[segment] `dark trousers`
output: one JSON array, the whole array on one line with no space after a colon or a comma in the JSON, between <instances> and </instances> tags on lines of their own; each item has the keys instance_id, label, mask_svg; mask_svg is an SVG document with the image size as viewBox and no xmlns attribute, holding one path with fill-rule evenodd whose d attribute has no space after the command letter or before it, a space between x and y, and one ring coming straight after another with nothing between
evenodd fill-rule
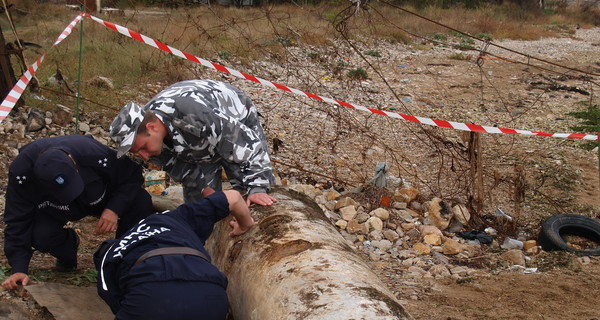
<instances>
[{"instance_id":1,"label":"dark trousers","mask_svg":"<svg viewBox=\"0 0 600 320\"><path fill-rule=\"evenodd\" d=\"M34 219L32 234L33 234L32 244L35 249L50 254L58 259L70 264L76 264L77 260L77 248L79 241L77 234L73 229L62 228L67 221L59 219L43 214L37 214ZM116 237L120 237L125 232L147 216L153 213L152 207L151 196L144 190L140 188L131 196L135 197L133 204L126 212L120 213L118 225L116 232Z\"/></svg>"},{"instance_id":2,"label":"dark trousers","mask_svg":"<svg viewBox=\"0 0 600 320\"><path fill-rule=\"evenodd\" d=\"M228 309L228 299L225 289L219 285L208 282L175 280L170 281L146 282L128 288L121 302L121 306L116 315L116 320L166 320L225 320Z\"/></svg>"}]
</instances>

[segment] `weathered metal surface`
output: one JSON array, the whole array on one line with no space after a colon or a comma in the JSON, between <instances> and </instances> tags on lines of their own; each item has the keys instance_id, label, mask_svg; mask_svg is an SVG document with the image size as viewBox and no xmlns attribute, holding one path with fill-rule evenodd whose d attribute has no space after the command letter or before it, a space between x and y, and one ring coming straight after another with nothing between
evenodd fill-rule
<instances>
[{"instance_id":1,"label":"weathered metal surface","mask_svg":"<svg viewBox=\"0 0 600 320\"><path fill-rule=\"evenodd\" d=\"M412 319L399 302L341 235L312 200L305 196L292 190L277 187L271 194L279 200L272 207L253 207L257 225L244 235L232 238L227 235L230 230L227 221L217 224L206 246L211 254L214 263L229 277L228 293L234 318L238 320L299 319L329 320L334 319Z\"/></svg>"},{"instance_id":2,"label":"weathered metal surface","mask_svg":"<svg viewBox=\"0 0 600 320\"><path fill-rule=\"evenodd\" d=\"M79 320L83 319L92 320L113 320L114 316L110 309L98 295L96 287L80 287L55 283L40 283L24 287L32 296L35 301L41 306L46 307L56 320Z\"/></svg>"}]
</instances>

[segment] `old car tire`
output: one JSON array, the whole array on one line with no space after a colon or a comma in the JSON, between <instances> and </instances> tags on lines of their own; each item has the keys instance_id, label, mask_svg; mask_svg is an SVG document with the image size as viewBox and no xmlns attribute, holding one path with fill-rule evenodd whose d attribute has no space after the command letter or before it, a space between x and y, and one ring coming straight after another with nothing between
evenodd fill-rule
<instances>
[{"instance_id":1,"label":"old car tire","mask_svg":"<svg viewBox=\"0 0 600 320\"><path fill-rule=\"evenodd\" d=\"M588 217L572 214L561 214L552 216L543 221L538 240L543 249L547 251L554 250L563 250L581 255L600 255L600 222ZM576 235L590 240L596 242L596 247L580 250L569 246L563 238L562 235Z\"/></svg>"}]
</instances>

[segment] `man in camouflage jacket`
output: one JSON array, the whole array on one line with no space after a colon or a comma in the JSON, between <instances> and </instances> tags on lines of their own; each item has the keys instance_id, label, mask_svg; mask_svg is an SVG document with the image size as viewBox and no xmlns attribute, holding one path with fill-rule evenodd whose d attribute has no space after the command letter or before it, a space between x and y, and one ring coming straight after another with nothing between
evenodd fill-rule
<instances>
[{"instance_id":1,"label":"man in camouflage jacket","mask_svg":"<svg viewBox=\"0 0 600 320\"><path fill-rule=\"evenodd\" d=\"M268 194L270 184L274 184L274 177L263 130L260 124L256 108L250 99L237 88L226 83L210 80L190 80L176 83L163 90L154 97L142 108L134 103L127 104L116 117L110 127L110 135L120 146L118 155L120 156L129 151L162 166L172 179L182 183L184 188L184 197L186 202L197 201L202 198L201 192L204 187L209 186L216 190L221 190L221 173L223 168L234 189L247 194L247 205L253 202L262 205L272 205L276 200Z\"/></svg>"}]
</instances>

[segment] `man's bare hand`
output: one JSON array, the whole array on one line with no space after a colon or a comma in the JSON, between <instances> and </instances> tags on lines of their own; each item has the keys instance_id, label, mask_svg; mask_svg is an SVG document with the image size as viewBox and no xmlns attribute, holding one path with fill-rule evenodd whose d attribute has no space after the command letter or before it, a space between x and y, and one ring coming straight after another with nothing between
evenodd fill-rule
<instances>
[{"instance_id":1,"label":"man's bare hand","mask_svg":"<svg viewBox=\"0 0 600 320\"><path fill-rule=\"evenodd\" d=\"M271 196L266 193L255 193L253 194L248 196L246 202L247 206L251 206L251 203L255 203L264 206L269 206L273 204L278 201L273 197Z\"/></svg>"},{"instance_id":2,"label":"man's bare hand","mask_svg":"<svg viewBox=\"0 0 600 320\"><path fill-rule=\"evenodd\" d=\"M201 193L203 198L205 198L215 192L215 190L208 186L204 188Z\"/></svg>"},{"instance_id":3,"label":"man's bare hand","mask_svg":"<svg viewBox=\"0 0 600 320\"><path fill-rule=\"evenodd\" d=\"M114 232L116 231L118 220L118 215L113 211L109 209L104 209L104 210L98 222L94 231L95 234L100 234Z\"/></svg>"},{"instance_id":4,"label":"man's bare hand","mask_svg":"<svg viewBox=\"0 0 600 320\"><path fill-rule=\"evenodd\" d=\"M24 286L29 284L30 280L27 274L23 273L15 273L10 276L2 283L2 287L9 290L16 289L20 284Z\"/></svg>"},{"instance_id":5,"label":"man's bare hand","mask_svg":"<svg viewBox=\"0 0 600 320\"><path fill-rule=\"evenodd\" d=\"M234 190L228 190L223 192L224 193L229 203L229 207L232 219L229 223L233 230L228 234L231 236L235 236L240 235L244 233L250 229L255 223L253 219L250 214L249 208L239 192Z\"/></svg>"},{"instance_id":6,"label":"man's bare hand","mask_svg":"<svg viewBox=\"0 0 600 320\"><path fill-rule=\"evenodd\" d=\"M249 217L249 222L247 222L245 226L242 228L234 216L231 221L229 223L232 228L232 230L229 234L229 236L235 236L240 235L244 233L250 229L254 224L254 221L252 217Z\"/></svg>"}]
</instances>

